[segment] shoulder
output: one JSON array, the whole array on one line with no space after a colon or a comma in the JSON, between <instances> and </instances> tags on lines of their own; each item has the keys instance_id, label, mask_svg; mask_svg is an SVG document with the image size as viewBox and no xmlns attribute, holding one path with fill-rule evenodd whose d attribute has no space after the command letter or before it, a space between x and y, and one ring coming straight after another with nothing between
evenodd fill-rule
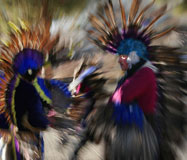
<instances>
[{"instance_id":1,"label":"shoulder","mask_svg":"<svg viewBox=\"0 0 187 160\"><path fill-rule=\"evenodd\" d=\"M27 95L30 95L35 94L36 90L34 86L30 83L23 80L20 80L20 82L17 88L16 87L16 92L21 92Z\"/></svg>"},{"instance_id":2,"label":"shoulder","mask_svg":"<svg viewBox=\"0 0 187 160\"><path fill-rule=\"evenodd\" d=\"M129 79L137 82L144 82L149 83L147 82L155 81L155 74L153 70L151 68L147 67L144 67L140 69Z\"/></svg>"},{"instance_id":3,"label":"shoulder","mask_svg":"<svg viewBox=\"0 0 187 160\"><path fill-rule=\"evenodd\" d=\"M149 76L151 76L155 77L155 73L154 72L151 68L147 67L144 67L140 69L135 73L135 75L140 76L140 75L148 77Z\"/></svg>"},{"instance_id":4,"label":"shoulder","mask_svg":"<svg viewBox=\"0 0 187 160\"><path fill-rule=\"evenodd\" d=\"M31 88L32 90L33 86L31 83L27 82L26 81L21 79L19 85L19 87L27 89Z\"/></svg>"}]
</instances>

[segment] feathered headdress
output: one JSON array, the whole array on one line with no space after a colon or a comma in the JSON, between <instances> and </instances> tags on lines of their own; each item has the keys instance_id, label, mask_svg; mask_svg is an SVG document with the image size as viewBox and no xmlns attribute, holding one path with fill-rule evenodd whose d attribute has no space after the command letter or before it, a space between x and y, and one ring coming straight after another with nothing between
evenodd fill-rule
<instances>
[{"instance_id":1,"label":"feathered headdress","mask_svg":"<svg viewBox=\"0 0 187 160\"><path fill-rule=\"evenodd\" d=\"M0 102L0 113L4 113L10 124L12 120L16 125L16 121L14 107L14 101L15 89L19 83L20 77L26 74L32 75L34 70L39 70L43 66L46 59L53 48L57 40L57 36L51 39L50 30L51 20L43 20L39 25L32 28L27 26L22 22L20 27L18 27L12 23L9 23L13 29L10 35L10 42L6 44L2 44L0 62L1 68L4 72L4 77L0 77L0 91L1 95Z\"/></svg>"},{"instance_id":2,"label":"feathered headdress","mask_svg":"<svg viewBox=\"0 0 187 160\"><path fill-rule=\"evenodd\" d=\"M167 49L164 47L160 47L151 45L153 40L157 39L163 36L175 28L172 27L157 34L153 27L153 26L158 19L163 16L166 10L166 6L164 6L158 10L157 14L153 15L156 16L150 21L147 16L145 19L145 12L154 4L154 0L149 4L144 7L137 16L140 6L142 0L133 0L127 20L126 19L125 9L122 4L121 0L119 0L121 12L121 17L123 25L121 31L117 25L117 24L113 7L111 0L109 0L104 7L104 14L98 13L97 16L90 15L90 21L92 25L97 32L93 30L89 30L88 32L92 41L103 50L108 51L115 54L124 55L128 55L132 51L136 51L137 55L142 58L145 59L149 58L149 53L153 53L156 51L162 52L162 49Z\"/></svg>"}]
</instances>

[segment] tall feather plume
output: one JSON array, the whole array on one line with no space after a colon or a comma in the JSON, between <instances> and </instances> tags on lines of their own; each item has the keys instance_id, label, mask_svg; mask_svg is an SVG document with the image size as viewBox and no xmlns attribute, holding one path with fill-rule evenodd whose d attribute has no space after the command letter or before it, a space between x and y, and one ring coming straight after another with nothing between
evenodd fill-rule
<instances>
[{"instance_id":1,"label":"tall feather plume","mask_svg":"<svg viewBox=\"0 0 187 160\"><path fill-rule=\"evenodd\" d=\"M98 36L98 38L101 42L102 44L106 45L106 42L104 37L102 36Z\"/></svg>"},{"instance_id":2,"label":"tall feather plume","mask_svg":"<svg viewBox=\"0 0 187 160\"><path fill-rule=\"evenodd\" d=\"M94 38L90 38L92 39L96 38L97 39L103 44L105 45L107 42L107 38L106 38L103 36L99 34L94 32L94 30L93 32L92 30L87 32L91 35L93 35Z\"/></svg>"},{"instance_id":3,"label":"tall feather plume","mask_svg":"<svg viewBox=\"0 0 187 160\"><path fill-rule=\"evenodd\" d=\"M133 0L133 1L131 5L130 11L128 19L128 24L129 24L133 23L133 21L139 9L139 8L141 1L142 0Z\"/></svg>"},{"instance_id":4,"label":"tall feather plume","mask_svg":"<svg viewBox=\"0 0 187 160\"><path fill-rule=\"evenodd\" d=\"M167 5L164 5L160 10L159 14L155 17L143 31L144 32L146 32L153 26L155 22L163 16L167 8Z\"/></svg>"},{"instance_id":5,"label":"tall feather plume","mask_svg":"<svg viewBox=\"0 0 187 160\"><path fill-rule=\"evenodd\" d=\"M92 24L97 30L105 35L109 34L106 32L106 28L103 24L98 18L97 20L97 17L93 15L91 15L90 14L89 19Z\"/></svg>"},{"instance_id":6,"label":"tall feather plume","mask_svg":"<svg viewBox=\"0 0 187 160\"><path fill-rule=\"evenodd\" d=\"M153 0L153 1L144 7L137 17L134 23L136 24L140 23L139 22L142 18L145 12L154 4L155 0Z\"/></svg>"},{"instance_id":7,"label":"tall feather plume","mask_svg":"<svg viewBox=\"0 0 187 160\"><path fill-rule=\"evenodd\" d=\"M156 16L160 15L160 13L164 13L164 15L167 9L167 4L164 4L163 6L156 10L152 11L150 17L149 15L150 19L152 17L158 17Z\"/></svg>"},{"instance_id":8,"label":"tall feather plume","mask_svg":"<svg viewBox=\"0 0 187 160\"><path fill-rule=\"evenodd\" d=\"M172 27L164 31L153 36L152 36L150 40L158 39L159 38L167 34L176 28L174 27Z\"/></svg>"},{"instance_id":9,"label":"tall feather plume","mask_svg":"<svg viewBox=\"0 0 187 160\"><path fill-rule=\"evenodd\" d=\"M130 36L136 37L140 40L147 46L148 50L150 49L150 45L152 41L152 40L157 39L165 35L174 29L175 28L171 28L160 33L156 33L156 31L154 31L153 26L157 20L163 16L166 10L167 6L165 5L149 16L149 17L145 16L145 12L154 4L155 0L153 0L140 10L140 12L137 16L141 2L141 0L133 0L131 5L130 12L128 18L128 22L126 22L126 18L124 6L122 4L121 0L119 0L120 9L121 13L121 17L123 26L123 29L121 33L115 34L118 32L114 32L114 28L112 27L116 26L116 31L119 31L118 30L114 15L112 2L109 0L107 5L106 3L103 7L106 17L105 18L101 12L98 13L98 18L94 19L90 19L90 23L91 22L94 29L100 33L101 34L95 34L97 33L90 30L89 31L90 35L89 38L93 40L91 41L93 42L102 49L113 53L117 53L118 47L120 43L120 41L126 38L127 37L132 37ZM142 21L143 23L146 19L147 18L152 21L146 26L142 26ZM100 21L103 20L104 24ZM90 16L94 17L93 15Z\"/></svg>"},{"instance_id":10,"label":"tall feather plume","mask_svg":"<svg viewBox=\"0 0 187 160\"><path fill-rule=\"evenodd\" d=\"M125 9L123 5L122 4L121 0L119 0L121 12L121 17L123 25L123 28L126 29L127 27L126 18Z\"/></svg>"},{"instance_id":11,"label":"tall feather plume","mask_svg":"<svg viewBox=\"0 0 187 160\"><path fill-rule=\"evenodd\" d=\"M88 37L88 40L95 44L97 46L98 46L103 49L106 49L106 45L102 44L100 40L94 39L90 37Z\"/></svg>"},{"instance_id":12,"label":"tall feather plume","mask_svg":"<svg viewBox=\"0 0 187 160\"><path fill-rule=\"evenodd\" d=\"M110 15L111 17L112 23L113 21L113 26L115 34L118 34L118 29L115 18L115 15L112 2L110 1L112 0L109 0L108 6Z\"/></svg>"},{"instance_id":13,"label":"tall feather plume","mask_svg":"<svg viewBox=\"0 0 187 160\"><path fill-rule=\"evenodd\" d=\"M112 4L110 0L108 3L106 3L104 8L106 15L112 26L112 29L115 29L116 28L115 15L114 17L113 7L110 5Z\"/></svg>"},{"instance_id":14,"label":"tall feather plume","mask_svg":"<svg viewBox=\"0 0 187 160\"><path fill-rule=\"evenodd\" d=\"M112 27L109 21L107 21L107 19L101 14L103 13L98 12L98 15L103 21L108 28L108 29L112 30ZM108 32L108 31L107 30L107 32Z\"/></svg>"}]
</instances>

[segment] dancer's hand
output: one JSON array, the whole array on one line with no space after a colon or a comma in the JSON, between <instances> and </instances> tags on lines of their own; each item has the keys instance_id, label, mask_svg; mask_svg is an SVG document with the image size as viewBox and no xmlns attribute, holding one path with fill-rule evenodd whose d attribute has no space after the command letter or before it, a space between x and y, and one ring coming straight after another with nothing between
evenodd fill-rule
<instances>
[{"instance_id":1,"label":"dancer's hand","mask_svg":"<svg viewBox=\"0 0 187 160\"><path fill-rule=\"evenodd\" d=\"M49 110L49 111L47 115L48 119L50 117L54 117L57 113L54 109L53 109Z\"/></svg>"}]
</instances>

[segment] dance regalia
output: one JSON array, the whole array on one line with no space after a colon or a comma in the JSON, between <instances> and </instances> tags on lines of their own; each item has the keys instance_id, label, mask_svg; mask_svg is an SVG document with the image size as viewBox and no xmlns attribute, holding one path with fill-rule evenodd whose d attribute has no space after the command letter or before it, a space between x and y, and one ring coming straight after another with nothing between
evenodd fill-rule
<instances>
[{"instance_id":1,"label":"dance regalia","mask_svg":"<svg viewBox=\"0 0 187 160\"><path fill-rule=\"evenodd\" d=\"M69 85L69 89L73 91L74 93L74 98L75 104L69 110L69 115L71 118L76 117L76 120L79 124L81 120L82 125L83 129L85 127L86 123L85 121L89 114L93 111L95 102L100 98L102 98L101 95L103 95L103 87L102 87L106 81L107 80L103 78L99 78L99 75L100 77L102 73L97 73L98 69L102 66L98 65L92 65L90 66L86 69L85 70L83 69L85 65L83 64L79 72L75 75L77 75L77 78L73 80L71 84Z\"/></svg>"},{"instance_id":2,"label":"dance regalia","mask_svg":"<svg viewBox=\"0 0 187 160\"><path fill-rule=\"evenodd\" d=\"M29 156L35 159L43 159L43 139L40 134L40 131L44 130L48 127L49 123L46 114L44 110L44 104L50 107L51 103L51 97L50 93L45 84L44 80L36 76L43 65L44 65L46 57L54 46L57 39L57 37L50 39L50 32L49 34L50 22L48 21L42 22L37 27L31 28L23 26L20 29L13 24L13 30L11 34L11 38L10 42L6 45L2 45L1 55L0 59L1 63L1 70L4 71L4 75L1 79L0 87L1 93L1 104L0 109L1 113L0 117L2 121L1 121L0 125L1 129L0 131L2 138L1 140L8 139L5 137L11 137L11 141L9 140L6 145L11 145L9 148L11 152L11 159L23 159ZM33 152L31 153L25 148L25 144L33 148ZM43 30L42 32L41 27Z\"/></svg>"},{"instance_id":3,"label":"dance regalia","mask_svg":"<svg viewBox=\"0 0 187 160\"><path fill-rule=\"evenodd\" d=\"M112 2L110 0L104 7L104 14L98 13L97 17L93 15L89 16L94 29L90 30L90 39L98 46L105 51L122 56L124 55L128 57L127 62L129 67L124 76L120 81L115 91L111 97L107 106L100 107L93 117L88 121L88 131L91 139L98 143L99 143L102 137L105 141L105 158L108 160L134 159L139 160L155 160L159 159L160 153L160 134L157 130L154 124L155 123L154 116L156 115L157 97L157 85L156 76L157 69L153 66L149 60L149 58L153 58L156 54L160 55L160 53L171 51L170 47L158 46L152 45L152 42L156 39L161 37L174 29L170 28L160 33L156 33L152 26L164 13L166 9L166 6L162 7L149 24L146 24L145 12L153 5L154 1L144 7L137 16L141 0L133 0L127 22L126 19L125 10L120 0L121 16L123 26L121 32L118 28L113 8Z\"/></svg>"}]
</instances>

